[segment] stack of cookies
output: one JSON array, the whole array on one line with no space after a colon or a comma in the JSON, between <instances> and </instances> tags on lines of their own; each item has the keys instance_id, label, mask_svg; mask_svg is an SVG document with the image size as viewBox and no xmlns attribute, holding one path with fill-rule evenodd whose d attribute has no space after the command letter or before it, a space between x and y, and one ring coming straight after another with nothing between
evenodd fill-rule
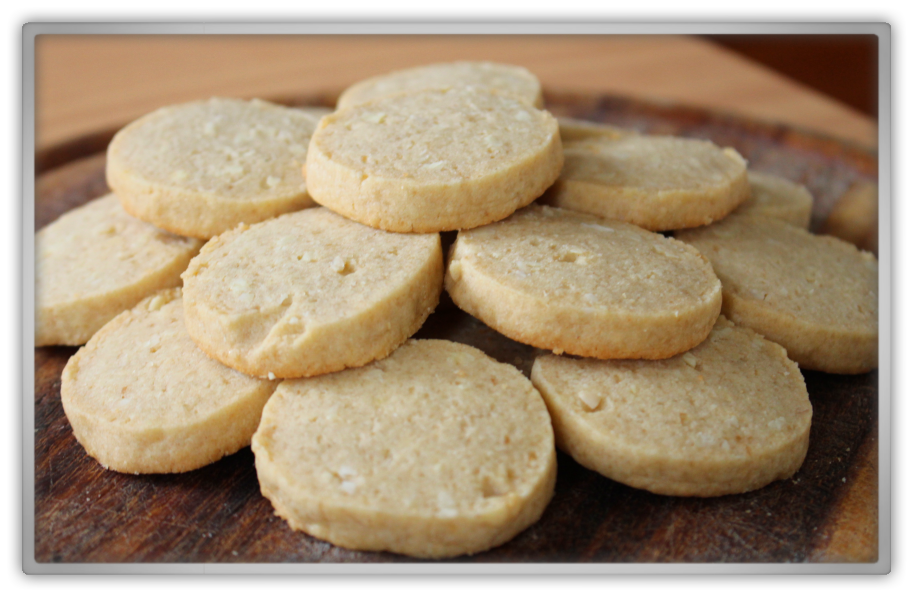
<instances>
[{"instance_id":1,"label":"stack of cookies","mask_svg":"<svg viewBox=\"0 0 912 600\"><path fill-rule=\"evenodd\" d=\"M708 496L749 491L794 474L806 455L812 412L800 367L836 373L861 373L877 367L877 260L846 243L807 233L812 199L805 188L770 175L750 172L740 154L707 141L647 135L603 125L554 117L542 108L541 86L527 69L491 63L451 63L400 71L360 82L343 93L335 111L287 108L260 101L216 99L160 109L120 130L108 148L107 179L113 193L65 215L38 234L36 344L82 345L63 372L61 398L76 439L105 467L134 474L193 470L252 444L261 491L292 527L341 546L435 558L478 552L502 544L539 519L554 492L557 446L583 465L617 481L662 494ZM410 340L436 308L444 287L457 306L511 339L542 349L529 378L472 347L444 340ZM459 231L445 259L440 232Z\"/></svg>"}]
</instances>

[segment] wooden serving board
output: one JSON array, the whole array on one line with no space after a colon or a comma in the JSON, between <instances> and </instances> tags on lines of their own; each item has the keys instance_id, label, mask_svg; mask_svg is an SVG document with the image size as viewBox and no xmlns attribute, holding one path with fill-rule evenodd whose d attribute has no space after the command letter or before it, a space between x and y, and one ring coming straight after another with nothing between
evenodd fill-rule
<instances>
[{"instance_id":1,"label":"wooden serving board","mask_svg":"<svg viewBox=\"0 0 912 600\"><path fill-rule=\"evenodd\" d=\"M710 562L743 563L877 562L877 418L878 402L877 373L843 377L804 370L814 414L807 460L795 476L746 494L707 499L664 497L618 484L580 466L559 452L556 492L540 521L500 548L451 561L465 563L544 562ZM282 563L417 562L410 558L389 553L349 551L292 530L273 513L270 503L261 496L249 448L196 471L175 475L127 475L105 470L77 444L60 404L60 375L74 348L54 347L35 349L35 562L44 563L154 562L159 563ZM818 227L836 201L856 180L876 180L877 156L844 143L784 127L684 107L660 105L616 97L546 94L546 106L555 114L607 122L648 132L706 138L736 148L755 169L776 173L807 185L815 197L813 226ZM66 211L106 192L103 151L113 132L102 132L42 152L37 158L36 231ZM476 346L499 361L516 365L528 376L537 350L505 338L456 308L444 292L441 304L416 337L449 339ZM277 99L291 105L332 104L331 96Z\"/></svg>"}]
</instances>

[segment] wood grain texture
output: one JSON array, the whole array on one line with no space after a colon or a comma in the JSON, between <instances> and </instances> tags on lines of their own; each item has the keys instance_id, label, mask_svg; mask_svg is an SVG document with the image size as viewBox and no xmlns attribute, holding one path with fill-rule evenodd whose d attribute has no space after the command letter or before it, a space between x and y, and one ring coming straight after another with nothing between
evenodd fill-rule
<instances>
[{"instance_id":1,"label":"wood grain texture","mask_svg":"<svg viewBox=\"0 0 912 600\"><path fill-rule=\"evenodd\" d=\"M453 562L659 562L712 562L735 563L782 562L874 562L877 557L877 372L852 377L804 371L814 414L807 460L795 476L746 494L707 499L663 497L618 484L580 466L560 452L556 494L540 521L505 545L477 555L458 558ZM248 448L197 471L177 475L133 476L107 471L86 455L73 436L59 401L60 374L74 348L35 349L36 492L35 536L36 562L328 562L416 562L398 554L348 551L289 529L259 492L252 454ZM815 197L815 223L820 223L833 203L854 183L877 175L874 155L830 139L699 110L612 97L548 93L545 102L554 113L604 121L645 131L702 137L735 147L756 166L807 184ZM528 376L538 350L507 339L461 311L444 295L441 304L416 337L449 339L474 345L497 360L515 365ZM104 191L103 156L72 156L66 166L43 175L38 182L36 229ZM309 104L320 98L295 96L289 103ZM451 232L443 236L446 244L454 240Z\"/></svg>"},{"instance_id":2,"label":"wood grain texture","mask_svg":"<svg viewBox=\"0 0 912 600\"><path fill-rule=\"evenodd\" d=\"M164 105L217 96L266 97L294 94L336 93L360 79L395 69L440 61L489 60L523 65L537 75L545 87L587 93L610 93L706 107L750 117L803 127L872 147L876 144L876 122L839 102L726 49L698 37L610 35L376 36L188 36L184 35L102 36L42 35L36 41L36 144L40 150L80 136L120 125Z\"/></svg>"}]
</instances>

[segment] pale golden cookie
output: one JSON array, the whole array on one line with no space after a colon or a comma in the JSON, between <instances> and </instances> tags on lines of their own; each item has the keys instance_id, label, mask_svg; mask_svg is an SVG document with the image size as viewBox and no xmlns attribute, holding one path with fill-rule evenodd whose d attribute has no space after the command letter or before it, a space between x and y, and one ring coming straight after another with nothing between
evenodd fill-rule
<instances>
[{"instance_id":1,"label":"pale golden cookie","mask_svg":"<svg viewBox=\"0 0 912 600\"><path fill-rule=\"evenodd\" d=\"M423 558L441 558L478 552L503 544L539 519L553 493L556 475L554 439L546 406L530 382L515 368L495 361L473 347L442 340L411 340L387 358L359 368L317 377L283 382L268 403L252 443L261 490L291 527L343 547L362 550L385 550Z\"/></svg>"},{"instance_id":2,"label":"pale golden cookie","mask_svg":"<svg viewBox=\"0 0 912 600\"><path fill-rule=\"evenodd\" d=\"M403 232L434 232L471 228L499 220L536 199L558 176L562 163L561 144L556 120L548 113L506 96L453 88L418 92L383 98L335 112L322 119L309 147L306 171L308 190L315 201L353 220L385 230Z\"/></svg>"},{"instance_id":3,"label":"pale golden cookie","mask_svg":"<svg viewBox=\"0 0 912 600\"><path fill-rule=\"evenodd\" d=\"M172 232L207 239L243 223L250 224L314 205L306 192L301 172L310 138L320 117L260 100L246 101L235 99L213 98L209 100L161 108L132 123L117 133L107 149L107 181L130 214Z\"/></svg>"},{"instance_id":4,"label":"pale golden cookie","mask_svg":"<svg viewBox=\"0 0 912 600\"><path fill-rule=\"evenodd\" d=\"M247 446L258 425L262 409L278 383L256 379L240 374L211 359L198 349L185 331L180 289L162 291L144 300L132 309L122 313L103 328L69 360L62 374L61 393L62 404L76 438L89 454L107 468L126 473L175 473L199 468Z\"/></svg>"},{"instance_id":5,"label":"pale golden cookie","mask_svg":"<svg viewBox=\"0 0 912 600\"><path fill-rule=\"evenodd\" d=\"M128 215L112 193L69 211L36 234L35 289L35 346L85 344L106 323L147 296L159 290L181 285L180 274L202 245L201 241L171 234Z\"/></svg>"},{"instance_id":6,"label":"pale golden cookie","mask_svg":"<svg viewBox=\"0 0 912 600\"><path fill-rule=\"evenodd\" d=\"M870 251L876 254L878 250L878 188L876 183L862 180L855 183L838 199L821 227L821 233L834 236L849 242L861 249Z\"/></svg>"},{"instance_id":7,"label":"pale golden cookie","mask_svg":"<svg viewBox=\"0 0 912 600\"><path fill-rule=\"evenodd\" d=\"M501 222L460 233L451 251L444 285L457 306L514 340L549 350L599 358L666 358L695 346L706 338L721 310L721 287L708 262L690 246L629 224L549 207L531 206Z\"/></svg>"},{"instance_id":8,"label":"pale golden cookie","mask_svg":"<svg viewBox=\"0 0 912 600\"><path fill-rule=\"evenodd\" d=\"M696 247L710 260L723 285L723 314L738 324L748 327L785 347L790 358L803 368L846 374L867 372L877 367L878 311L877 300L878 266L874 256L836 238L815 235L777 219L739 215L733 215L723 221L704 228L677 232L676 237Z\"/></svg>"},{"instance_id":9,"label":"pale golden cookie","mask_svg":"<svg viewBox=\"0 0 912 600\"><path fill-rule=\"evenodd\" d=\"M566 117L557 117L561 139L564 144L569 142L583 140L593 138L606 137L609 139L617 139L634 135L638 135L638 132L603 123L589 121Z\"/></svg>"},{"instance_id":10,"label":"pale golden cookie","mask_svg":"<svg viewBox=\"0 0 912 600\"><path fill-rule=\"evenodd\" d=\"M746 214L771 217L780 219L792 224L807 229L810 224L813 202L813 198L807 188L778 176L754 171L748 171L748 177L751 193L749 198L735 210L732 214Z\"/></svg>"},{"instance_id":11,"label":"pale golden cookie","mask_svg":"<svg viewBox=\"0 0 912 600\"><path fill-rule=\"evenodd\" d=\"M748 197L750 193L744 159L732 148L723 149L708 141L664 136L633 135L612 139L608 136L592 137L568 143L564 147L565 164L559 178L543 198L543 202L556 206L629 222L652 231L660 231L705 225L728 214Z\"/></svg>"},{"instance_id":12,"label":"pale golden cookie","mask_svg":"<svg viewBox=\"0 0 912 600\"><path fill-rule=\"evenodd\" d=\"M439 234L393 234L355 223L324 209L309 209L251 226L243 226L208 241L183 275L186 318L189 334L208 355L246 374L284 378L307 377L361 365L387 355L418 330L437 304L442 287L443 263Z\"/></svg>"},{"instance_id":13,"label":"pale golden cookie","mask_svg":"<svg viewBox=\"0 0 912 600\"><path fill-rule=\"evenodd\" d=\"M791 477L800 467L807 452L812 411L803 377L797 365L787 358L784 348L745 328L737 327L721 316L707 340L687 353L661 361L602 361L545 355L536 359L531 378L547 403L553 422L558 446L579 463L621 483L661 494L691 496L714 496L754 490L776 480Z\"/></svg>"},{"instance_id":14,"label":"pale golden cookie","mask_svg":"<svg viewBox=\"0 0 912 600\"><path fill-rule=\"evenodd\" d=\"M541 87L537 78L526 69L518 66L486 62L454 62L427 65L396 71L364 80L353 85L343 92L337 102L337 110L345 108L378 98L390 96L403 92L413 92L428 89L446 87L467 87L509 95L538 108L542 108L543 102Z\"/></svg>"}]
</instances>

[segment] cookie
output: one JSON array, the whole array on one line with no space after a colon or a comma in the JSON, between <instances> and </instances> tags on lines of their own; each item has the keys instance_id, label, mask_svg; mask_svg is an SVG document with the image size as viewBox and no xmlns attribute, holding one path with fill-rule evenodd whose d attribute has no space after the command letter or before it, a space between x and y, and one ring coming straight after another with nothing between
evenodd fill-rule
<instances>
[{"instance_id":1,"label":"cookie","mask_svg":"<svg viewBox=\"0 0 912 600\"><path fill-rule=\"evenodd\" d=\"M180 289L164 290L144 300L132 309L122 313L105 326L69 360L62 374L61 391L62 405L76 438L89 454L107 468L126 473L177 473L199 468L248 445L257 427L263 407L278 383L249 377L236 372L209 358L195 346L185 330Z\"/></svg>"},{"instance_id":2,"label":"cookie","mask_svg":"<svg viewBox=\"0 0 912 600\"><path fill-rule=\"evenodd\" d=\"M869 181L857 181L838 199L821 227L821 233L834 236L849 242L861 249L870 251L876 254L878 250L878 188L876 183Z\"/></svg>"},{"instance_id":3,"label":"cookie","mask_svg":"<svg viewBox=\"0 0 912 600\"><path fill-rule=\"evenodd\" d=\"M35 345L83 345L106 323L147 296L159 290L181 285L180 275L203 244L198 240L174 235L132 217L123 210L118 199L111 193L66 213L36 234L35 287Z\"/></svg>"},{"instance_id":4,"label":"cookie","mask_svg":"<svg viewBox=\"0 0 912 600\"><path fill-rule=\"evenodd\" d=\"M352 85L341 94L337 102L337 110L364 103L377 98L386 97L403 92L412 92L443 87L467 87L509 95L532 106L539 108L543 107L541 86L537 78L528 70L517 66L486 62L462 62L432 64L396 71L367 79Z\"/></svg>"},{"instance_id":5,"label":"cookie","mask_svg":"<svg viewBox=\"0 0 912 600\"><path fill-rule=\"evenodd\" d=\"M439 234L396 234L373 229L348 220L325 209L307 209L252 226L242 226L209 241L183 274L186 321L190 336L210 356L235 369L251 375L285 378L307 377L361 365L389 354L414 333L437 305L442 286L443 264Z\"/></svg>"},{"instance_id":6,"label":"cookie","mask_svg":"<svg viewBox=\"0 0 912 600\"><path fill-rule=\"evenodd\" d=\"M451 251L444 285L457 306L512 339L540 348L597 358L666 358L691 348L706 338L720 312L721 287L708 262L690 246L626 223L538 205L522 210L502 222L459 233Z\"/></svg>"},{"instance_id":7,"label":"cookie","mask_svg":"<svg viewBox=\"0 0 912 600\"><path fill-rule=\"evenodd\" d=\"M136 217L172 232L207 240L242 223L251 224L314 205L307 194L301 172L310 138L319 119L306 112L258 100L246 101L235 99L214 98L209 100L162 108L132 123L117 133L108 148L106 177L109 187L117 193L126 210Z\"/></svg>"},{"instance_id":8,"label":"cookie","mask_svg":"<svg viewBox=\"0 0 912 600\"><path fill-rule=\"evenodd\" d=\"M777 218L806 229L810 226L813 198L806 187L775 175L748 170L748 179L750 186L750 197L733 211L733 214L747 214Z\"/></svg>"},{"instance_id":9,"label":"cookie","mask_svg":"<svg viewBox=\"0 0 912 600\"><path fill-rule=\"evenodd\" d=\"M509 97L463 89L452 88L397 95L350 107L323 118L309 145L306 172L308 190L315 201L351 219L370 226L396 232L434 232L472 228L502 219L536 199L557 178L563 161L557 122L550 114Z\"/></svg>"},{"instance_id":10,"label":"cookie","mask_svg":"<svg viewBox=\"0 0 912 600\"><path fill-rule=\"evenodd\" d=\"M514 367L496 362L475 348L444 340L411 340L387 358L363 367L318 377L283 382L268 403L252 443L261 490L291 527L343 547L360 550L384 550L422 558L442 558L479 552L503 544L539 519L553 493L556 475L554 439L546 406L529 381Z\"/></svg>"},{"instance_id":11,"label":"cookie","mask_svg":"<svg viewBox=\"0 0 912 600\"><path fill-rule=\"evenodd\" d=\"M605 137L609 139L617 139L639 134L635 131L622 128L607 124L566 117L557 117L561 139L563 143L588 139L593 138Z\"/></svg>"},{"instance_id":12,"label":"cookie","mask_svg":"<svg viewBox=\"0 0 912 600\"><path fill-rule=\"evenodd\" d=\"M816 235L777 219L739 215L732 216L708 227L677 232L675 237L699 249L710 261L723 286L723 314L736 323L748 327L786 348L789 356L803 368L841 374L864 373L877 367L878 311L878 265L874 256L836 238Z\"/></svg>"},{"instance_id":13,"label":"cookie","mask_svg":"<svg viewBox=\"0 0 912 600\"><path fill-rule=\"evenodd\" d=\"M794 475L803 462L808 446L812 409L802 374L795 363L787 358L784 348L745 328L737 327L721 316L707 340L685 354L659 361L603 361L544 355L537 358L532 370L532 380L549 407L558 446L584 466L621 483L660 494L703 497L745 492Z\"/></svg>"},{"instance_id":14,"label":"cookie","mask_svg":"<svg viewBox=\"0 0 912 600\"><path fill-rule=\"evenodd\" d=\"M541 201L551 205L629 222L652 231L661 231L705 225L726 216L750 195L745 160L732 148L723 149L708 141L664 136L633 135L614 139L608 136L592 137L567 143L564 148L565 165L558 179Z\"/></svg>"}]
</instances>

